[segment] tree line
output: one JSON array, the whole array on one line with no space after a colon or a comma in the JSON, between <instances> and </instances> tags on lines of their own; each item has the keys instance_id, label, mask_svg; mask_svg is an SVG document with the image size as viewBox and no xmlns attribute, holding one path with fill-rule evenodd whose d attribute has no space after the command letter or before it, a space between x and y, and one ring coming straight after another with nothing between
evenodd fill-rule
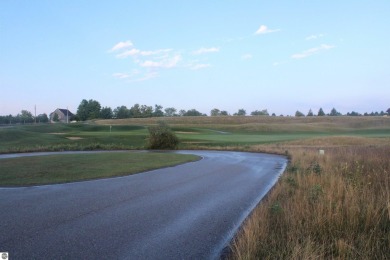
<instances>
[{"instance_id":1,"label":"tree line","mask_svg":"<svg viewBox=\"0 0 390 260\"><path fill-rule=\"evenodd\" d=\"M129 108L123 105L118 107L113 110L109 107L102 107L98 101L90 99L89 101L83 98L77 110L77 119L83 121L93 119L113 119L136 118L161 117L188 116L208 116L194 109L186 110L178 110L173 107L164 108L160 105L151 106L145 105L139 105L138 103ZM334 107L327 115L321 107L316 115L312 112L311 108L306 115L300 111L296 111L295 115L296 117L309 116L343 116ZM385 113L384 111L378 112L364 113L363 115L354 111L350 112L344 115L351 116L382 116L390 114L390 107ZM275 113L270 114L267 109L251 111L250 116L276 116ZM210 116L231 116L226 110L222 110L215 108L210 111ZM232 116L246 116L247 114L245 109L241 108Z\"/></svg>"},{"instance_id":2,"label":"tree line","mask_svg":"<svg viewBox=\"0 0 390 260\"><path fill-rule=\"evenodd\" d=\"M26 110L22 110L20 113L15 116L11 115L4 116L0 116L0 124L22 124L41 123L45 123L49 122L49 119L46 113L40 114L36 117L32 115L32 113Z\"/></svg>"},{"instance_id":3,"label":"tree line","mask_svg":"<svg viewBox=\"0 0 390 260\"><path fill-rule=\"evenodd\" d=\"M124 105L112 109L111 107L102 107L98 101L91 99L89 100L83 99L78 106L76 115L70 119L73 121L83 121L95 119L115 119L138 118L163 117L188 116L208 116L195 109L183 110L178 110L173 107L168 107L164 109L162 105L154 105L154 106L135 104L129 108ZM18 115L14 116L10 115L6 116L0 116L0 124L14 124L39 123L46 123L50 121L46 113L41 114L36 117L33 116L32 113L26 110L22 110ZM343 116L343 114L339 112L334 108L328 113L325 113L321 107L316 114L310 109L306 114L300 111L295 111L295 117L328 116ZM241 108L239 110L231 115L236 116L276 116L275 113L270 114L267 109L255 110L249 113L247 113L245 109ZM379 116L390 115L390 107L387 111L375 112L361 114L355 111L349 112L344 116ZM226 110L215 108L210 111L210 116L231 116Z\"/></svg>"}]
</instances>

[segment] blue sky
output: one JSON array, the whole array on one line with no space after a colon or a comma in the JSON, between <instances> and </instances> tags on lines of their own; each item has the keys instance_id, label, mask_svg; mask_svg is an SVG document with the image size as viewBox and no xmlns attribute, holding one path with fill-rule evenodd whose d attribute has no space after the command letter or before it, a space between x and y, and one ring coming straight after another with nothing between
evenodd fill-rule
<instances>
[{"instance_id":1,"label":"blue sky","mask_svg":"<svg viewBox=\"0 0 390 260\"><path fill-rule=\"evenodd\" d=\"M45 1L1 0L0 5L0 115L17 114L23 109L33 112L36 104L38 113L51 113L55 108L68 108L75 113L82 99L96 99L103 106L115 107L123 105L130 107L136 103L150 105L158 104L179 109L195 109L208 114L214 107L232 114L242 107L248 112L265 109L271 113L293 115L297 109L306 114L310 108L316 113L321 106L327 113L334 107L342 113L354 111L363 112L387 110L390 106L390 33L390 0L365 1L321 1L317 0L253 1L191 1L75 1L71 0Z\"/></svg>"}]
</instances>

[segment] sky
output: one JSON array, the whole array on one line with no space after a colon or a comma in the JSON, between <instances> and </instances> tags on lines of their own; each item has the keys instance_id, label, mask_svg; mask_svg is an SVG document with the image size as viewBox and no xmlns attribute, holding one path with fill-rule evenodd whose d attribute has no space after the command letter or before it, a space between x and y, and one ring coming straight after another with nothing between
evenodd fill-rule
<instances>
[{"instance_id":1,"label":"sky","mask_svg":"<svg viewBox=\"0 0 390 260\"><path fill-rule=\"evenodd\" d=\"M267 109L269 113L292 115L298 110L306 114L311 108L316 115L320 107L328 114L333 107L343 113L355 111L360 113L387 110L390 106L390 15L390 0L327 0L297 0L253 1L223 0L219 1L193 0L158 1L146 0L141 1L37 0L0 0L0 115L17 114L22 110L34 111L35 105L37 114L53 112L57 108L66 108L75 113L82 99L95 99L104 107L132 106L137 103L153 106L157 104L178 109L195 109L208 115L214 107L232 114L243 108L249 115L250 111Z\"/></svg>"}]
</instances>

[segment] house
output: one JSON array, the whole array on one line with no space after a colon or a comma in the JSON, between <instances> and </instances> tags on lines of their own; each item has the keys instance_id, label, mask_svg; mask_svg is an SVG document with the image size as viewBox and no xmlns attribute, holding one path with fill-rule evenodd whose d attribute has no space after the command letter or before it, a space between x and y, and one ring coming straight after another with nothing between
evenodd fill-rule
<instances>
[{"instance_id":1,"label":"house","mask_svg":"<svg viewBox=\"0 0 390 260\"><path fill-rule=\"evenodd\" d=\"M50 113L50 122L57 122L68 123L70 122L72 117L74 117L74 114L67 109L59 109L59 108L54 111L55 112Z\"/></svg>"}]
</instances>

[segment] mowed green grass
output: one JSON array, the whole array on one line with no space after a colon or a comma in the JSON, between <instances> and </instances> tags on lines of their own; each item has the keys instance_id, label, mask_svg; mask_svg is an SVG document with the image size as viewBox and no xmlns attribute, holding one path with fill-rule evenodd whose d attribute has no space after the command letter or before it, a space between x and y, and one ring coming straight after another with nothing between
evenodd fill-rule
<instances>
[{"instance_id":1,"label":"mowed green grass","mask_svg":"<svg viewBox=\"0 0 390 260\"><path fill-rule=\"evenodd\" d=\"M109 126L89 124L39 124L37 125L20 125L9 127L0 127L0 153L26 152L41 151L81 150L111 150L134 149L142 149L145 143L145 139L147 135L147 129L142 126L112 126L111 131Z\"/></svg>"},{"instance_id":2,"label":"mowed green grass","mask_svg":"<svg viewBox=\"0 0 390 260\"><path fill-rule=\"evenodd\" d=\"M148 132L146 127L157 124L161 120L167 122L176 133L181 141L180 149L195 149L199 147L241 146L261 144L276 143L321 137L336 136L376 137L377 138L390 137L390 117L313 117L309 118L281 117L245 117L229 116L227 117L185 117L130 119L106 120L99 120L95 122L70 124L61 124L21 125L10 127L0 127L0 153L43 151L79 150L124 150L145 149Z\"/></svg>"},{"instance_id":3,"label":"mowed green grass","mask_svg":"<svg viewBox=\"0 0 390 260\"><path fill-rule=\"evenodd\" d=\"M71 182L129 175L159 168L172 166L188 162L199 160L200 158L194 155L187 155L171 153L143 152L101 152L103 153L85 154L77 154L55 155L26 157L7 159L0 159L0 186L24 186Z\"/></svg>"}]
</instances>

